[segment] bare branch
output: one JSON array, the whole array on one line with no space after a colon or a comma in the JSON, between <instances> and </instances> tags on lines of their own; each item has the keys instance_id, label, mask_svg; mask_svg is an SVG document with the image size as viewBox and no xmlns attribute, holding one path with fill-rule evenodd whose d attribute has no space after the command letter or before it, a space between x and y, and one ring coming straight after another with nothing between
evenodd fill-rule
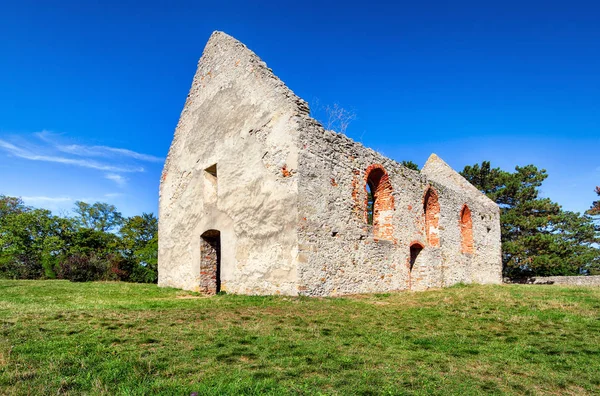
<instances>
[{"instance_id":1,"label":"bare branch","mask_svg":"<svg viewBox=\"0 0 600 396\"><path fill-rule=\"evenodd\" d=\"M321 105L319 99L314 99L312 108L318 113L322 113L324 121L316 117L323 125L328 130L333 130L345 134L350 123L355 120L357 117L355 112L346 109L342 107L337 103L325 106Z\"/></svg>"}]
</instances>

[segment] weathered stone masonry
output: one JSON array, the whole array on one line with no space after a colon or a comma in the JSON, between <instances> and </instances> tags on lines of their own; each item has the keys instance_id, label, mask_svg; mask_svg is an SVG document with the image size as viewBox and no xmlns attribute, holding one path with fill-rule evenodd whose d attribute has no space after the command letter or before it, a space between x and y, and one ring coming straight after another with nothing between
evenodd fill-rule
<instances>
[{"instance_id":1,"label":"weathered stone masonry","mask_svg":"<svg viewBox=\"0 0 600 396\"><path fill-rule=\"evenodd\" d=\"M341 134L326 130L309 116L308 106L284 85L258 57L239 42L223 33L215 32L206 46L177 128L161 179L159 214L159 284L210 293L221 290L239 294L336 295L449 286L458 282L501 283L499 210L497 206L435 155L431 156L421 172L412 171ZM367 185L373 193L373 219L369 222Z\"/></svg>"}]
</instances>

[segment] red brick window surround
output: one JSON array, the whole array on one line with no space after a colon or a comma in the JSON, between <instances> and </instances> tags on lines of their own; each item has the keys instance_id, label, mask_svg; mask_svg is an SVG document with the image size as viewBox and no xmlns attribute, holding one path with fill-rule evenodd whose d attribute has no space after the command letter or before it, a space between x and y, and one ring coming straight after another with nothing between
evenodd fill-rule
<instances>
[{"instance_id":1,"label":"red brick window surround","mask_svg":"<svg viewBox=\"0 0 600 396\"><path fill-rule=\"evenodd\" d=\"M460 216L461 245L461 249L462 253L472 254L474 249L473 233L472 224L472 219L471 212L467 205L464 205L461 211Z\"/></svg>"},{"instance_id":2,"label":"red brick window surround","mask_svg":"<svg viewBox=\"0 0 600 396\"><path fill-rule=\"evenodd\" d=\"M373 232L376 239L393 240L393 213L395 209L394 203L393 190L389 177L383 166L379 164L374 164L367 167L365 178L365 191L367 196L365 200L365 209L364 214L366 223L373 225ZM370 192L371 198L368 197Z\"/></svg>"},{"instance_id":3,"label":"red brick window surround","mask_svg":"<svg viewBox=\"0 0 600 396\"><path fill-rule=\"evenodd\" d=\"M433 188L429 187L425 193L424 202L425 229L427 242L430 247L440 247L439 227L440 207L437 193Z\"/></svg>"}]
</instances>

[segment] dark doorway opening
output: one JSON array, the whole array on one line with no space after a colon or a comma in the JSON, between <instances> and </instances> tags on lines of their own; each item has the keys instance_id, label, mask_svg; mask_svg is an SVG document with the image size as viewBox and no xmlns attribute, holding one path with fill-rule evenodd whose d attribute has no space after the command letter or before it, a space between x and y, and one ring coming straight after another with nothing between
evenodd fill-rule
<instances>
[{"instance_id":1,"label":"dark doorway opening","mask_svg":"<svg viewBox=\"0 0 600 396\"><path fill-rule=\"evenodd\" d=\"M200 291L207 294L218 294L221 290L221 249L220 232L217 230L208 230L201 235L201 244L200 281Z\"/></svg>"}]
</instances>

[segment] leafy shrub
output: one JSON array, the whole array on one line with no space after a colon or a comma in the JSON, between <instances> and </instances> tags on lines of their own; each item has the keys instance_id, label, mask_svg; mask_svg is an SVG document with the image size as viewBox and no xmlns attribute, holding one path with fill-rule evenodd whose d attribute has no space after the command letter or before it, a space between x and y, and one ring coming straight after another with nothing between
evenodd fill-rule
<instances>
[{"instance_id":1,"label":"leafy shrub","mask_svg":"<svg viewBox=\"0 0 600 396\"><path fill-rule=\"evenodd\" d=\"M139 264L134 267L129 279L131 282L144 283L156 283L158 278L157 270L148 265Z\"/></svg>"},{"instance_id":2,"label":"leafy shrub","mask_svg":"<svg viewBox=\"0 0 600 396\"><path fill-rule=\"evenodd\" d=\"M67 279L74 282L81 282L103 280L107 278L109 267L108 263L104 260L102 260L95 255L71 255L62 261L59 268L58 277L62 279Z\"/></svg>"},{"instance_id":3,"label":"leafy shrub","mask_svg":"<svg viewBox=\"0 0 600 396\"><path fill-rule=\"evenodd\" d=\"M42 277L44 272L42 266L35 260L23 254L17 255L8 255L0 254L0 278L9 279L38 279Z\"/></svg>"},{"instance_id":4,"label":"leafy shrub","mask_svg":"<svg viewBox=\"0 0 600 396\"><path fill-rule=\"evenodd\" d=\"M78 254L67 256L59 266L58 277L62 279L67 279L76 282L99 281L101 280L108 281L128 280L129 276L129 272L125 269L126 265L126 260L121 256L117 254L110 254L104 257L93 254L88 255Z\"/></svg>"}]
</instances>

